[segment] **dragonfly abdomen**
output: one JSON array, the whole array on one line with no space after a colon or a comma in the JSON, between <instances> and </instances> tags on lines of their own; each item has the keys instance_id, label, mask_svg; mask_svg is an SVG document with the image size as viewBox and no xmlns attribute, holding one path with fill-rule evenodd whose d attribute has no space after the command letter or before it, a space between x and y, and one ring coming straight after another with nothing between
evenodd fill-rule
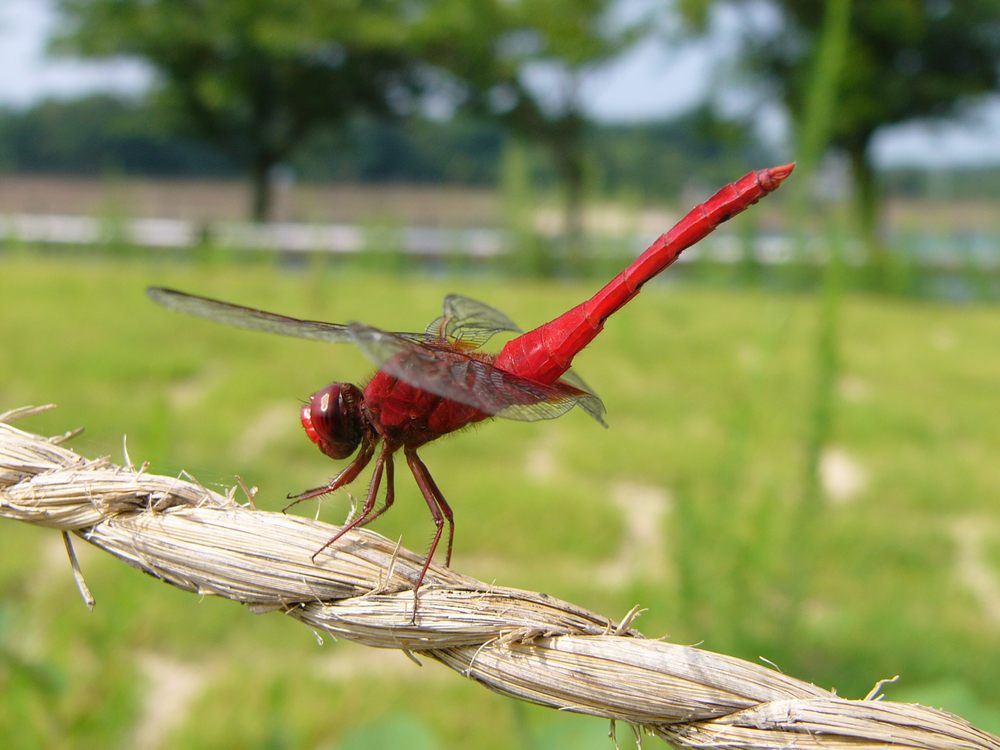
<instances>
[{"instance_id":1,"label":"dragonfly abdomen","mask_svg":"<svg viewBox=\"0 0 1000 750\"><path fill-rule=\"evenodd\" d=\"M682 252L711 233L718 225L741 212L778 188L794 168L793 163L750 172L739 180L724 187L706 201L694 208L670 230L661 236L626 268L588 300L551 321L510 341L496 358L496 366L542 383L552 383L569 368L574 357L597 336L608 318L638 294L644 284L675 262Z\"/></svg>"}]
</instances>

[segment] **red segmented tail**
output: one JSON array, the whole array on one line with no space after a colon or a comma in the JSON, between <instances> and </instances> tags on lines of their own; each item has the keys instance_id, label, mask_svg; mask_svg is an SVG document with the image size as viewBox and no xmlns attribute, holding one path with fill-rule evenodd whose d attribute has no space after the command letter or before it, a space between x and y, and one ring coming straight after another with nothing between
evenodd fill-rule
<instances>
[{"instance_id":1,"label":"red segmented tail","mask_svg":"<svg viewBox=\"0 0 1000 750\"><path fill-rule=\"evenodd\" d=\"M495 360L495 365L502 369L539 382L552 383L568 369L574 356L593 340L603 327L604 321L636 295L644 284L674 262L683 251L708 235L720 224L738 214L781 185L794 169L794 162L786 165L753 171L734 183L725 186L709 199L693 209L668 232L662 235L631 264L588 300L553 320L508 342Z\"/></svg>"}]
</instances>

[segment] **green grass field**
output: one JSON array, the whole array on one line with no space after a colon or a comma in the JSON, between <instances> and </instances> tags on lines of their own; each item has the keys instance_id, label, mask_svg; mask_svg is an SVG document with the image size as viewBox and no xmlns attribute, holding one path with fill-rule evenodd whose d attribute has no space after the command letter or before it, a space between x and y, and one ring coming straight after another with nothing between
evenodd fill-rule
<instances>
[{"instance_id":1,"label":"green grass field","mask_svg":"<svg viewBox=\"0 0 1000 750\"><path fill-rule=\"evenodd\" d=\"M576 370L605 398L610 426L607 432L579 412L550 423L491 422L428 446L421 453L457 513L455 568L479 578L549 593L617 618L638 603L649 610L635 623L647 635L776 663L784 672L859 698L880 678L902 675L887 697L939 705L999 733L1000 599L1000 308L853 296L839 300L834 365L818 370L818 301L813 297L655 284L608 323L606 331L577 359ZM611 748L605 722L524 706L487 692L432 663L418 669L401 654L374 652L344 641L319 645L312 634L280 615L253 616L232 602L195 599L77 544L84 572L99 604L92 614L79 602L58 534L3 521L0 525L0 733L8 747L130 747L151 734L167 747ZM317 485L338 468L311 445L298 427L297 407L312 391L334 379L364 381L372 369L356 351L231 329L167 313L144 298L146 284L168 285L300 316L418 330L437 315L443 294L454 290L499 306L526 328L536 325L583 299L596 285L394 275L371 270L281 270L269 263L237 265L39 257L25 250L0 260L0 409L53 401L60 409L20 425L44 433L86 426L74 448L120 462L123 433L133 461L149 460L155 473L188 472L212 488L229 487L236 473L260 488L257 505L277 511L287 493ZM400 470L396 506L374 529L419 550L429 543L432 525L411 477ZM833 377L831 436L822 461L827 489L820 502L804 505L818 377ZM348 506L342 493L322 505L325 520L340 522Z\"/></svg>"}]
</instances>

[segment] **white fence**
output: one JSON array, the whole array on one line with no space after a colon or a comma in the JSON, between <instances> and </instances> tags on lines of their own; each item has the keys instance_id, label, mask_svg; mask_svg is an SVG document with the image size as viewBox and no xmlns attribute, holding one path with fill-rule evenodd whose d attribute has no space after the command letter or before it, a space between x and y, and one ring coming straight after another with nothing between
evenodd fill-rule
<instances>
[{"instance_id":1,"label":"white fence","mask_svg":"<svg viewBox=\"0 0 1000 750\"><path fill-rule=\"evenodd\" d=\"M359 254L368 248L391 249L411 256L432 258L452 255L473 258L486 259L502 255L508 247L507 235L501 230L490 228L468 228L365 226L344 224L217 222L206 224L188 220L143 218L112 221L83 216L59 214L0 214L0 240L43 245L97 245L117 242L152 249L189 249L205 243L222 248L297 253ZM736 236L720 234L711 236L693 253L723 263L736 263L744 257L745 247ZM780 264L792 259L794 249L787 237L771 235L756 237L752 248L756 259L765 264ZM653 238L626 235L607 243L620 247L622 254L637 253Z\"/></svg>"},{"instance_id":2,"label":"white fence","mask_svg":"<svg viewBox=\"0 0 1000 750\"><path fill-rule=\"evenodd\" d=\"M0 240L57 245L86 245L119 242L150 248L177 249L190 248L207 241L218 247L291 252L325 252L341 254L356 254L368 247L389 247L411 255L431 257L457 253L467 256L487 258L500 254L503 249L503 233L493 229L455 229L432 227L366 227L342 224L216 222L211 224L201 224L187 220L165 219L131 219L114 222L83 216L55 214L12 214L0 216Z\"/></svg>"}]
</instances>

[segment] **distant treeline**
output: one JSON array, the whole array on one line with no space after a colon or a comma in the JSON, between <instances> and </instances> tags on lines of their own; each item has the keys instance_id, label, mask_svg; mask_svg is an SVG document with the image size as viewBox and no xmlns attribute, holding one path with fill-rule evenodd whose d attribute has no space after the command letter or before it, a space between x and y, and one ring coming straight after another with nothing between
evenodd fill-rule
<instances>
[{"instance_id":1,"label":"distant treeline","mask_svg":"<svg viewBox=\"0 0 1000 750\"><path fill-rule=\"evenodd\" d=\"M890 196L949 200L980 199L995 200L1000 191L1000 167L991 165L979 167L926 168L922 167L895 167L883 171L882 178L886 193Z\"/></svg>"},{"instance_id":2,"label":"distant treeline","mask_svg":"<svg viewBox=\"0 0 1000 750\"><path fill-rule=\"evenodd\" d=\"M241 166L212 146L174 134L154 104L104 95L96 95L76 100L51 100L22 110L0 109L0 171L10 173L50 173L91 176L134 175L157 177L242 177ZM417 118L387 120L359 116L340 129L322 131L303 144L287 168L299 180L377 183L397 182L495 187L500 181L507 136L496 123L460 117L444 121ZM609 193L628 191L657 196L673 194L695 174L708 183L724 181L745 170L748 164L765 164L774 158L761 151L737 124L720 121L705 110L700 110L666 123L593 127L588 133L589 181L592 190ZM535 185L553 185L557 177L544 152L525 143Z\"/></svg>"},{"instance_id":3,"label":"distant treeline","mask_svg":"<svg viewBox=\"0 0 1000 750\"><path fill-rule=\"evenodd\" d=\"M50 100L25 109L0 109L0 173L94 176L124 175L173 178L242 178L242 166L213 146L174 134L160 110L144 101L96 95L74 100ZM394 121L358 117L337 131L322 131L307 142L287 168L295 179L312 182L401 183L494 187L501 181L502 158L507 137L497 123L460 118L443 121L414 118ZM739 124L720 120L704 109L667 122L651 124L594 126L589 133L590 187L598 193L617 194L630 191L647 196L673 195L695 174L707 184L721 183L753 165L770 163L775 157L753 141ZM930 171L918 168L895 168L882 174L889 194L955 198L992 196L1000 192L1000 168ZM552 186L557 178L542 151L527 144L535 185Z\"/></svg>"}]
</instances>

